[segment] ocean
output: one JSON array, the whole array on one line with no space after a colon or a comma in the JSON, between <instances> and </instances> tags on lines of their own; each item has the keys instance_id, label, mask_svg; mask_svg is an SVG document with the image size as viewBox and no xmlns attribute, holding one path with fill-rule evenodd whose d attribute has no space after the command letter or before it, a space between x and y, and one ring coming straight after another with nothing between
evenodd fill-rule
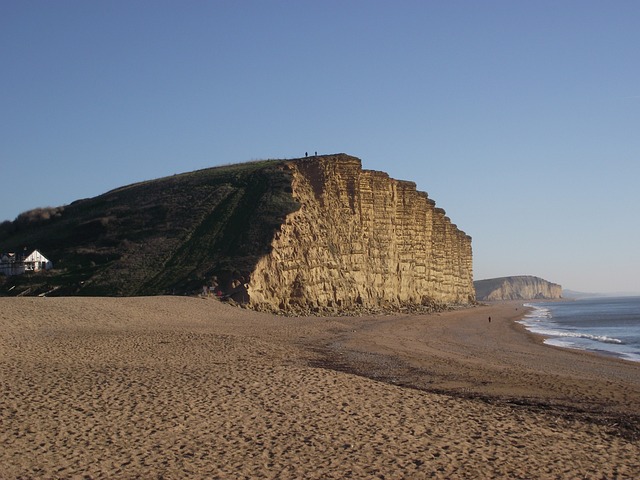
<instances>
[{"instance_id":1,"label":"ocean","mask_svg":"<svg viewBox=\"0 0 640 480\"><path fill-rule=\"evenodd\" d=\"M640 297L599 297L586 299L541 303L535 302L524 304L532 309L521 322L531 332L545 336L545 344L568 348L585 350L611 356L615 356L640 363Z\"/></svg>"}]
</instances>

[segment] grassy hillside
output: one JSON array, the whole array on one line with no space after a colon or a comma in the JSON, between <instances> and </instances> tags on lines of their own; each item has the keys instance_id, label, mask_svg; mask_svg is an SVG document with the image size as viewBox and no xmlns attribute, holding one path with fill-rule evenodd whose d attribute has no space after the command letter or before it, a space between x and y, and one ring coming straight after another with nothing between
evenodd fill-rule
<instances>
[{"instance_id":1,"label":"grassy hillside","mask_svg":"<svg viewBox=\"0 0 640 480\"><path fill-rule=\"evenodd\" d=\"M55 263L51 272L7 278L0 276L0 294L16 294L29 289L29 295L55 289L55 294L104 295L140 295L195 292L216 273L222 282L234 275L245 275L261 255L267 253L272 236L286 215L299 207L291 196L291 176L283 161L271 160L207 169L140 183L116 189L94 198L79 200L67 206L50 209L39 209L23 213L14 221L0 224L0 251L19 251L37 248Z\"/></svg>"}]
</instances>

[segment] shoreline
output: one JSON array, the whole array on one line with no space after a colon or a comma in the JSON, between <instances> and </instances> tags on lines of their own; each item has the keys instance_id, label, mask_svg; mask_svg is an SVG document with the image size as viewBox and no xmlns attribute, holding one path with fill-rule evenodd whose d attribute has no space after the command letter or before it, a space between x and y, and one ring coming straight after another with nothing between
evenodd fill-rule
<instances>
[{"instance_id":1,"label":"shoreline","mask_svg":"<svg viewBox=\"0 0 640 480\"><path fill-rule=\"evenodd\" d=\"M351 332L323 350L322 366L405 387L463 398L546 409L552 411L575 412L585 420L603 424L620 426L618 433L633 439L640 439L640 366L637 362L589 351L546 344L544 336L530 331L519 322L531 309L517 300L482 305L467 309L422 316L397 316L378 320Z\"/></svg>"},{"instance_id":2,"label":"shoreline","mask_svg":"<svg viewBox=\"0 0 640 480\"><path fill-rule=\"evenodd\" d=\"M0 298L0 409L4 428L0 432L0 478L283 478L637 478L640 474L640 447L637 436L640 414L640 377L637 365L543 345L513 320L516 306L483 306L428 315L396 315L361 317L278 317L228 306L216 300L174 297L102 298Z\"/></svg>"},{"instance_id":3,"label":"shoreline","mask_svg":"<svg viewBox=\"0 0 640 480\"><path fill-rule=\"evenodd\" d=\"M584 347L578 343L574 343L564 340L565 336L561 333L554 334L547 329L555 329L547 320L545 315L539 323L537 321L533 324L529 321L527 326L523 320L518 322L522 324L529 330L531 327L531 332L542 337L545 345L571 350L575 350L598 355L603 357L614 358L624 361L640 364L640 355L635 352L627 352L601 347L598 343L594 346L588 344ZM599 339L599 336L594 337L595 334L578 330L575 336L579 338L594 338ZM526 304L531 307L534 311L533 319L538 320L541 318L535 315L540 308L536 306L535 302L530 301ZM534 330L542 328L548 333L541 333ZM615 299L626 297L600 297L604 299L610 298ZM548 304L553 303L544 301L540 303ZM624 343L624 342L614 339L615 342ZM570 299L570 301L578 301L575 299ZM568 335L569 339L574 336ZM546 310L546 306L541 308Z\"/></svg>"}]
</instances>

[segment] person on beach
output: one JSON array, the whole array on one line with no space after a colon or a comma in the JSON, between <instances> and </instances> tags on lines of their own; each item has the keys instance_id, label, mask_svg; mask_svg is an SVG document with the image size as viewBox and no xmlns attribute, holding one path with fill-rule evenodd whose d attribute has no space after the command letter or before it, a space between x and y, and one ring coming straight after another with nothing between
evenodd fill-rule
<instances>
[{"instance_id":1,"label":"person on beach","mask_svg":"<svg viewBox=\"0 0 640 480\"><path fill-rule=\"evenodd\" d=\"M491 316L489 316L488 319L489 323L491 323Z\"/></svg>"}]
</instances>

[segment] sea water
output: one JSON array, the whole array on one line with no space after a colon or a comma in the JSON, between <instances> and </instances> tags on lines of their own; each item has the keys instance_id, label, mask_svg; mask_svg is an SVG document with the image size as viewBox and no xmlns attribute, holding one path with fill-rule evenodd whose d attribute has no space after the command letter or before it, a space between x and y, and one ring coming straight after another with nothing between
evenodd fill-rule
<instances>
[{"instance_id":1,"label":"sea water","mask_svg":"<svg viewBox=\"0 0 640 480\"><path fill-rule=\"evenodd\" d=\"M599 297L579 300L542 303L529 303L524 305L532 309L520 322L530 331L544 336L546 344L562 347L585 350L618 357L633 361L640 362L640 297Z\"/></svg>"}]
</instances>

